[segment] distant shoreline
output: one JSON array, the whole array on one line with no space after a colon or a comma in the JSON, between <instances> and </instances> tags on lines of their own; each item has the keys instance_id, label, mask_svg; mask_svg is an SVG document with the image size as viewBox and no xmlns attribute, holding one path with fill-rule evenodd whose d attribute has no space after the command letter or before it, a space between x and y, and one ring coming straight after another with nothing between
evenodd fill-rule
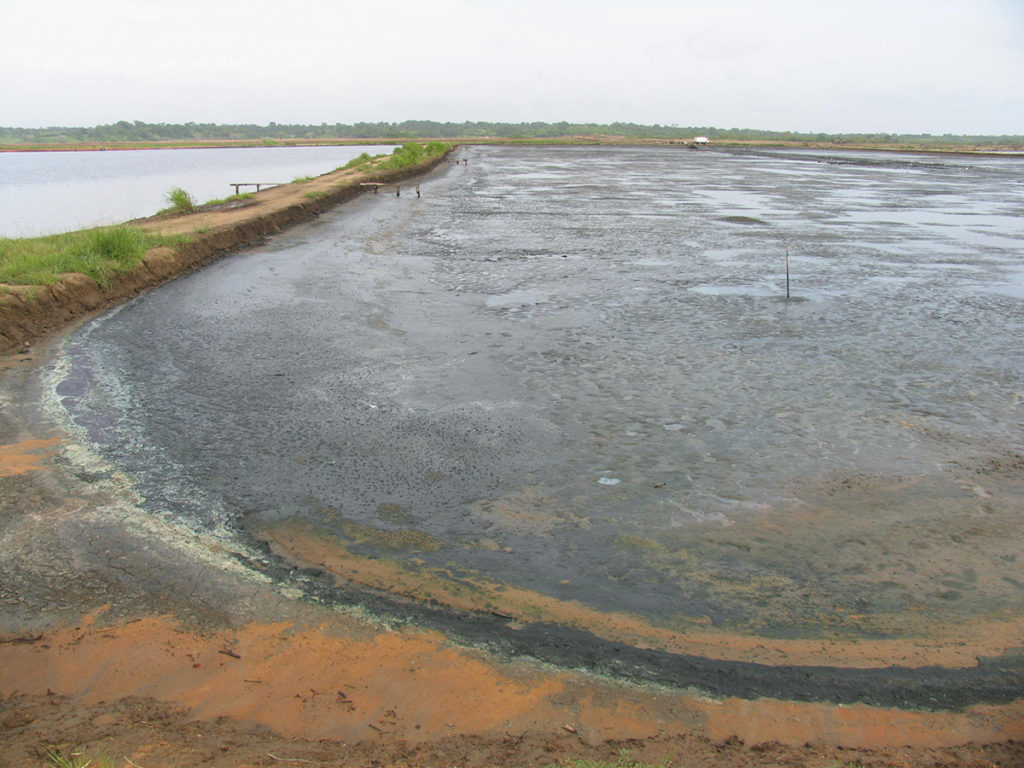
<instances>
[{"instance_id":1,"label":"distant shoreline","mask_svg":"<svg viewBox=\"0 0 1024 768\"><path fill-rule=\"evenodd\" d=\"M455 139L376 137L327 139L323 138L308 139L296 138L268 140L246 139L219 139L184 141L102 142L19 144L0 144L0 153L17 152L60 152L137 151L167 149L200 149L356 146L388 144L399 145L409 141L419 142L436 140L457 145L529 145L673 147L692 148L692 144L686 139L633 139L611 136L569 136L558 138L535 138L521 139L486 137L463 137ZM711 142L710 147L809 149L813 150L898 152L948 156L1024 157L1024 148L1004 148L951 146L947 147L912 143L886 144L854 142L717 139Z\"/></svg>"},{"instance_id":2,"label":"distant shoreline","mask_svg":"<svg viewBox=\"0 0 1024 768\"><path fill-rule=\"evenodd\" d=\"M294 147L299 146L367 146L384 144L391 145L399 145L408 140L384 139L345 139L331 140L319 139L315 140L289 139L272 141L244 139L234 140L219 140L172 141L162 142L84 142L78 143L0 144L0 152L71 152L94 151L133 151L163 149L202 149Z\"/></svg>"}]
</instances>

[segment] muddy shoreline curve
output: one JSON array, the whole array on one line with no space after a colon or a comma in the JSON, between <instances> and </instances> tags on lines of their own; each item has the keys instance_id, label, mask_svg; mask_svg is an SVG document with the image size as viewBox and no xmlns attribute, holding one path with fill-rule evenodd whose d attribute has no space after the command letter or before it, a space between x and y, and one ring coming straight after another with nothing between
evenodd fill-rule
<instances>
[{"instance_id":1,"label":"muddy shoreline curve","mask_svg":"<svg viewBox=\"0 0 1024 768\"><path fill-rule=\"evenodd\" d=\"M130 477L102 462L45 406L46 375L76 323L366 193L365 183L411 182L445 164L448 154L406 169L366 173L338 171L307 181L264 190L245 204L210 208L185 216L157 216L132 223L155 232L190 235L189 243L147 252L141 267L103 286L80 274L68 275L53 286L0 288L0 745L0 767L49 764L46 750L126 757L131 765L223 768L291 762L329 766L550 766L581 758L704 768L761 768L871 765L877 768L1013 768L1024 765L1024 654L1017 649L978 658L973 644L964 664L889 662L884 666L757 662L667 650L650 641L624 642L567 622L514 617L494 608L468 609L406 590L394 579L358 579L314 556L315 549L276 549L266 531L240 521L233 531L245 548L146 512Z\"/></svg>"},{"instance_id":2,"label":"muddy shoreline curve","mask_svg":"<svg viewBox=\"0 0 1024 768\"><path fill-rule=\"evenodd\" d=\"M138 269L111 276L108 284L104 285L80 273L68 274L49 286L0 285L0 355L24 349L36 340L92 313L109 308L231 252L257 243L264 238L309 220L330 209L356 198L370 189L362 184L391 184L409 180L428 173L447 160L450 152L407 168L359 173L336 171L325 174L308 183L283 185L256 193L250 204L231 210L236 214L227 222L203 228L199 223L209 211L171 217L159 216L129 222L154 231L167 231L169 226L190 235L190 240L173 248L161 247L147 251Z\"/></svg>"},{"instance_id":3,"label":"muddy shoreline curve","mask_svg":"<svg viewBox=\"0 0 1024 768\"><path fill-rule=\"evenodd\" d=\"M585 629L544 621L519 621L495 612L460 610L352 584L336 584L330 575L315 567L296 571L296 564L283 561L267 549L259 563L237 556L245 566L296 586L309 599L317 604L361 606L374 616L397 616L419 628L437 630L466 646L484 648L504 659L533 658L561 669L576 669L638 684L653 684L679 690L694 689L715 696L754 701L767 698L798 702L845 706L864 704L872 707L960 713L978 705L1009 705L1020 701L1024 683L1024 654L1012 652L993 658L978 657L977 665L959 669L938 665L919 667L893 666L866 668L800 664L773 665L746 661L716 659L609 640Z\"/></svg>"}]
</instances>

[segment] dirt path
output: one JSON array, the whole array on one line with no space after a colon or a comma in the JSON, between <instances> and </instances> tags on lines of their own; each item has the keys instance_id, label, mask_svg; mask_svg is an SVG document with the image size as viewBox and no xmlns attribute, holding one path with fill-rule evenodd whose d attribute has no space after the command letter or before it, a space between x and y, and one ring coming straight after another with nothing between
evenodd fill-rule
<instances>
[{"instance_id":1,"label":"dirt path","mask_svg":"<svg viewBox=\"0 0 1024 768\"><path fill-rule=\"evenodd\" d=\"M1024 766L1024 701L951 713L708 697L699 692L616 682L514 656L458 646L439 633L304 601L243 564L225 544L144 513L128 478L104 465L45 406L46 373L55 363L61 335L46 332L196 266L217 254L314 215L326 204L356 194L343 173L267 191L250 207L145 222L162 231L201 231L195 252L150 254L146 272L108 292L71 277L44 302L50 314L5 339L35 344L0 361L0 766L47 765L48 748L112 757L117 766L422 765L548 765L575 758L642 760L692 768L774 766Z\"/></svg>"}]
</instances>

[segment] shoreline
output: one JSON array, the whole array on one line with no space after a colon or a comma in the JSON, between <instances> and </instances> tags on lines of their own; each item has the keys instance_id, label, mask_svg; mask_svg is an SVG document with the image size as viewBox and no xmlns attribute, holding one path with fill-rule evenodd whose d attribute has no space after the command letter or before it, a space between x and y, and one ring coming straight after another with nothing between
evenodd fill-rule
<instances>
[{"instance_id":1,"label":"shoreline","mask_svg":"<svg viewBox=\"0 0 1024 768\"><path fill-rule=\"evenodd\" d=\"M101 462L46 407L43 378L55 362L68 329L43 339L33 353L8 357L0 369L0 401L16 404L0 413L0 584L0 730L8 751L0 765L25 765L40 743L88 746L91 753L122 754L148 767L184 764L235 768L267 752L329 765L373 764L536 765L585 756L613 761L622 749L655 765L676 753L680 765L766 767L782 764L810 768L861 760L894 768L1008 766L1024 758L1024 699L934 712L907 705L795 701L773 693L770 681L760 695L740 697L649 680L632 682L574 655L574 637L542 624L517 630L506 618L484 615L483 622L507 624L510 639L528 643L532 636L552 645L570 664L539 661L527 646L500 650L446 631L440 606L422 604L420 613L435 620L390 617L357 599L342 607L323 596L280 583L268 568L244 562L226 542L144 513L127 477ZM322 585L323 577L299 563L305 582ZM360 584L342 578L341 590L356 594Z\"/></svg>"},{"instance_id":2,"label":"shoreline","mask_svg":"<svg viewBox=\"0 0 1024 768\"><path fill-rule=\"evenodd\" d=\"M73 742L129 754L142 765L242 765L265 753L327 764L325 738L339 761L481 765L542 764L584 755L612 760L627 748L631 758L699 766L816 766L866 759L877 766L997 765L1024 758L1024 700L965 706L956 711L928 711L916 706L818 703L785 699L768 685L758 696L740 698L652 682L623 682L605 673L545 665L518 647L501 654L406 620L375 617L371 609L339 608L276 583L263 568L248 568L226 544L145 514L134 497L130 479L102 464L45 409L42 376L56 362L62 338L84 317L322 211L323 197L305 197L317 182L336 188L337 178L285 186L280 200L268 189L258 206L143 221L159 229L203 228L208 254L188 263L175 252L152 254L146 269L155 282L123 287L133 293L94 298L108 303L64 317L34 338L32 350L0 358L0 484L1 583L6 584L0 604L0 717L11 764L28 764L33 744ZM572 657L573 637L540 625L529 628ZM71 283L51 296L54 307L70 292L93 297L100 288ZM341 203L360 193L357 183L333 190ZM423 612L441 613L439 605L422 603Z\"/></svg>"},{"instance_id":3,"label":"shoreline","mask_svg":"<svg viewBox=\"0 0 1024 768\"><path fill-rule=\"evenodd\" d=\"M8 750L0 765L24 765L40 743L88 746L91 753L122 754L148 767L183 765L244 766L265 752L330 765L374 764L537 765L584 756L614 761L622 749L655 765L677 753L678 765L752 767L784 764L809 768L868 759L877 767L1007 766L1024 757L1024 700L933 711L904 706L796 701L768 692L740 697L657 682L631 682L574 656L574 637L542 624L517 630L506 618L483 615L477 620L508 625L509 638L528 644L499 650L446 631L440 606L423 604L420 618L392 618L357 599L342 607L323 596L280 583L269 569L244 562L227 543L144 513L128 478L102 463L47 411L41 378L54 363L69 329L49 336L30 354L8 357L0 369L0 401L18 404L0 414L0 542L0 583L0 732ZM543 662L528 650L531 637L550 644L572 664ZM322 578L300 563L306 582L322 585ZM355 594L361 586L342 578L341 590Z\"/></svg>"},{"instance_id":4,"label":"shoreline","mask_svg":"<svg viewBox=\"0 0 1024 768\"><path fill-rule=\"evenodd\" d=\"M170 149L205 149L250 148L311 147L322 146L372 146L382 144L394 145L407 141L421 141L413 139L359 139L315 140L297 139L263 140L242 139L236 140L219 140L172 141L164 142L87 142L72 144L4 145L0 144L0 153L33 152L82 152L105 151L140 151Z\"/></svg>"},{"instance_id":5,"label":"shoreline","mask_svg":"<svg viewBox=\"0 0 1024 768\"><path fill-rule=\"evenodd\" d=\"M387 137L344 139L281 139L267 140L239 139L151 142L88 142L77 144L0 145L0 153L39 152L145 151L149 150L188 149L263 148L337 146L370 146L380 144L399 144L410 141L419 142L439 141L457 146L490 145L624 146L694 148L686 139L631 139L611 136L569 137L519 139L480 137L438 138L432 137ZM879 152L947 156L1024 158L1024 148L1010 147L998 149L974 147L930 147L923 145L875 144L867 142L813 142L805 141L717 139L707 149L719 147L730 149L796 149L844 151L875 151Z\"/></svg>"}]
</instances>

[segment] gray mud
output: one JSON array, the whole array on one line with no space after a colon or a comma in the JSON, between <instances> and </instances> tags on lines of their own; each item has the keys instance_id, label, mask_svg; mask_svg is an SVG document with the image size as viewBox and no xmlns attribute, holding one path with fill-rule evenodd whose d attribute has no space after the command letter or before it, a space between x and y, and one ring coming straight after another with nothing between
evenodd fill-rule
<instances>
[{"instance_id":1,"label":"gray mud","mask_svg":"<svg viewBox=\"0 0 1024 768\"><path fill-rule=\"evenodd\" d=\"M1024 261L1024 162L1008 159L920 159L899 155L533 147L464 149L468 164L433 175L420 198L370 195L256 248L161 287L81 328L69 341L53 389L76 424L107 460L133 475L147 511L244 541L249 530L297 518L350 542L354 553L413 558L452 574L477 574L604 610L627 611L667 627L709 626L778 637L896 637L993 616L1019 615L1023 601L1024 481ZM353 538L351 524L391 533L416 532L418 544L387 550L374 537ZM785 299L786 247L791 254L792 297Z\"/></svg>"}]
</instances>

